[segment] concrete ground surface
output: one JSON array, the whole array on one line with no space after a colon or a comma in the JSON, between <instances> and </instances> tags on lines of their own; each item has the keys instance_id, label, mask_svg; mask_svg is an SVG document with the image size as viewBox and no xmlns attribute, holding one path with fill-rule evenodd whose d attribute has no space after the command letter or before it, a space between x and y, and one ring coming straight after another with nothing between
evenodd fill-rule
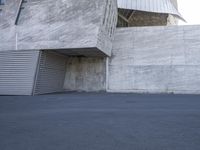
<instances>
[{"instance_id":1,"label":"concrete ground surface","mask_svg":"<svg viewBox=\"0 0 200 150\"><path fill-rule=\"evenodd\" d=\"M149 95L131 94L85 93L65 93L58 94L35 96L0 96L0 150L200 150L200 96L196 95Z\"/></svg>"}]
</instances>

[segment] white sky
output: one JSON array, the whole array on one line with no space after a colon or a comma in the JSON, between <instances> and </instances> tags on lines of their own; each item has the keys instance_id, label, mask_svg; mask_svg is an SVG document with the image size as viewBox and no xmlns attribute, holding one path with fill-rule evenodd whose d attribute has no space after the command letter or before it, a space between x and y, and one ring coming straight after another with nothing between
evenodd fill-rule
<instances>
[{"instance_id":1,"label":"white sky","mask_svg":"<svg viewBox=\"0 0 200 150\"><path fill-rule=\"evenodd\" d=\"M185 25L200 24L200 0L178 0L178 4L179 12L182 14L183 18L188 22L186 23L185 23L181 21L179 21L180 26L181 25Z\"/></svg>"}]
</instances>

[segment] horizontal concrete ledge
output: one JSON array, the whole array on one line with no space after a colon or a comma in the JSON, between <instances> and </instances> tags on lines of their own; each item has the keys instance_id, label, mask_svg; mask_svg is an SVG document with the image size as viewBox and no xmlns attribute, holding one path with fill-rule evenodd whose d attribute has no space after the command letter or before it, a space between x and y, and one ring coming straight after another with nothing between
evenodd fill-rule
<instances>
[{"instance_id":1,"label":"horizontal concrete ledge","mask_svg":"<svg viewBox=\"0 0 200 150\"><path fill-rule=\"evenodd\" d=\"M59 53L61 53L65 55L72 56L83 56L88 57L86 56L94 57L101 56L99 57L104 57L108 56L107 54L100 50L96 47L89 47L87 48L74 48L66 49L68 48L64 49L57 49L55 50L54 48L54 52L55 51Z\"/></svg>"},{"instance_id":2,"label":"horizontal concrete ledge","mask_svg":"<svg viewBox=\"0 0 200 150\"><path fill-rule=\"evenodd\" d=\"M110 56L106 54L102 51L95 47L91 48L76 48L70 49L72 48L68 49L67 48L65 49L26 49L18 50L20 49L16 50L17 49L11 50L0 50L1 53L18 52L22 51L20 52L34 51L38 51L42 50L43 51L56 52L64 55L71 56L76 56L91 57L108 57Z\"/></svg>"}]
</instances>

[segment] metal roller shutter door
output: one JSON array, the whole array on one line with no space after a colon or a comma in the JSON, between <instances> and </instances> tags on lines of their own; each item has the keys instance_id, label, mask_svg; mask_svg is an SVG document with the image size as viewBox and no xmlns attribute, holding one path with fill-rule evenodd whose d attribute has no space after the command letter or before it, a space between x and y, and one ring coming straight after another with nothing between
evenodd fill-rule
<instances>
[{"instance_id":1,"label":"metal roller shutter door","mask_svg":"<svg viewBox=\"0 0 200 150\"><path fill-rule=\"evenodd\" d=\"M35 51L31 50L33 51L10 51L0 52L0 95L32 95L34 82L37 65L39 56L39 51Z\"/></svg>"},{"instance_id":2,"label":"metal roller shutter door","mask_svg":"<svg viewBox=\"0 0 200 150\"><path fill-rule=\"evenodd\" d=\"M34 93L35 94L43 94L48 93L59 92L63 91L63 87L65 75L66 67L66 57L60 54L54 52L46 51L41 51L40 59L39 64L37 75L37 79L35 88Z\"/></svg>"}]
</instances>

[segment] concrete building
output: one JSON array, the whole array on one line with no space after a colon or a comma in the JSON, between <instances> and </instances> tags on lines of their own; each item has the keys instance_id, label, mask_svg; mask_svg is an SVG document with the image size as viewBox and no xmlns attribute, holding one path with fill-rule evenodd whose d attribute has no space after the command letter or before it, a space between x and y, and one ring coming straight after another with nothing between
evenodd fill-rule
<instances>
[{"instance_id":1,"label":"concrete building","mask_svg":"<svg viewBox=\"0 0 200 150\"><path fill-rule=\"evenodd\" d=\"M173 0L91 0L84 1L82 0L33 0L0 0L0 95L31 95L67 91L96 91L119 92L138 92L167 93L171 92L176 93L200 93L200 64L199 60L200 52L199 26L170 26L177 24L177 19L183 19L177 9L177 3Z\"/></svg>"}]
</instances>

